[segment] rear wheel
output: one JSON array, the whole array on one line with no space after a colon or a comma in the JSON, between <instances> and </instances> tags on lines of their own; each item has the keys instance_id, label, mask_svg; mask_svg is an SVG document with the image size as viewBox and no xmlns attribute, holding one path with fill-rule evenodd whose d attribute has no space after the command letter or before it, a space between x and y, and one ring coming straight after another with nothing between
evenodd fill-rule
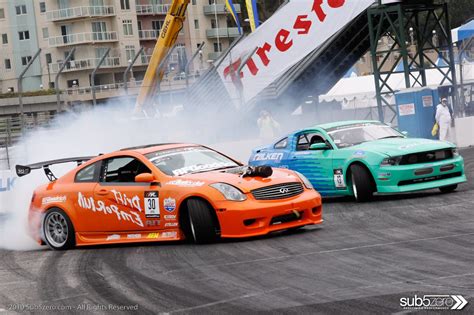
<instances>
[{"instance_id":1,"label":"rear wheel","mask_svg":"<svg viewBox=\"0 0 474 315\"><path fill-rule=\"evenodd\" d=\"M63 250L68 249L74 247L75 243L75 233L74 228L71 221L67 215L64 211L58 208L51 208L46 214L43 223L43 231L44 237L46 242L49 247L55 250Z\"/></svg>"},{"instance_id":2,"label":"rear wheel","mask_svg":"<svg viewBox=\"0 0 474 315\"><path fill-rule=\"evenodd\" d=\"M364 167L357 164L355 164L350 167L351 173L351 177L353 193L355 198L358 202L362 202L370 200L373 196L374 191L375 191L371 175L368 170Z\"/></svg>"},{"instance_id":3,"label":"rear wheel","mask_svg":"<svg viewBox=\"0 0 474 315\"><path fill-rule=\"evenodd\" d=\"M194 242L200 244L215 242L218 238L217 228L218 230L218 224L217 220L213 214L214 209L206 202L200 199L191 199L187 201L187 205L189 224L189 233Z\"/></svg>"},{"instance_id":4,"label":"rear wheel","mask_svg":"<svg viewBox=\"0 0 474 315\"><path fill-rule=\"evenodd\" d=\"M439 190L443 193L448 193L453 191L457 189L458 185L456 184L447 186L439 187Z\"/></svg>"}]
</instances>

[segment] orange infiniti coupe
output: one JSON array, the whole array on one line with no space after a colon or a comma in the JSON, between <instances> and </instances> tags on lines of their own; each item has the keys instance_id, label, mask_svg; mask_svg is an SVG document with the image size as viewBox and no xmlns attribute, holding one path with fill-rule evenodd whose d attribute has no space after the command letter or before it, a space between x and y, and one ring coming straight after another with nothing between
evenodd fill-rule
<instances>
[{"instance_id":1,"label":"orange infiniti coupe","mask_svg":"<svg viewBox=\"0 0 474 315\"><path fill-rule=\"evenodd\" d=\"M46 244L53 249L67 249L76 246L103 244L177 240L190 239L197 243L213 242L219 238L239 238L263 235L273 231L298 228L307 225L322 223L322 207L320 194L314 190L310 182L301 174L293 171L265 166L253 167L246 166L208 147L192 144L157 144L124 149L95 157L70 158L16 166L17 176L28 175L32 169L43 168L50 182L37 188L33 193L29 214L29 231L32 237L41 244ZM77 161L78 167L57 179L50 169L50 165Z\"/></svg>"}]
</instances>

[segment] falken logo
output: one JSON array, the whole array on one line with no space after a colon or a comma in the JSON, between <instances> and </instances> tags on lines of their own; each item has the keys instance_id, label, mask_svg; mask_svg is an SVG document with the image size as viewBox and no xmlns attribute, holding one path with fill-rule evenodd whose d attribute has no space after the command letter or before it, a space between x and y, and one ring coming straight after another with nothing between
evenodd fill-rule
<instances>
[{"instance_id":1,"label":"falken logo","mask_svg":"<svg viewBox=\"0 0 474 315\"><path fill-rule=\"evenodd\" d=\"M403 309L412 310L462 310L469 302L461 295L427 295L419 296L415 295L414 297L404 297L400 298L400 305Z\"/></svg>"},{"instance_id":2,"label":"falken logo","mask_svg":"<svg viewBox=\"0 0 474 315\"><path fill-rule=\"evenodd\" d=\"M176 200L172 198L165 198L163 202L164 209L168 212L173 212L176 208Z\"/></svg>"},{"instance_id":3,"label":"falken logo","mask_svg":"<svg viewBox=\"0 0 474 315\"><path fill-rule=\"evenodd\" d=\"M254 157L254 161L260 161L275 160L277 161L282 160L283 156L283 153L256 153Z\"/></svg>"}]
</instances>

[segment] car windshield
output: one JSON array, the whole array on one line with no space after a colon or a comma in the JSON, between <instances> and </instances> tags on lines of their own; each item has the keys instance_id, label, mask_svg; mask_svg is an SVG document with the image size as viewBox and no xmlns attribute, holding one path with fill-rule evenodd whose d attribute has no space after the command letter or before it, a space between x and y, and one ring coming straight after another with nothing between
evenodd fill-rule
<instances>
[{"instance_id":1,"label":"car windshield","mask_svg":"<svg viewBox=\"0 0 474 315\"><path fill-rule=\"evenodd\" d=\"M145 155L157 168L158 168L164 173L171 176L179 176L191 173L195 173L240 166L236 162L217 152L204 147L185 147L176 149L157 151Z\"/></svg>"},{"instance_id":2,"label":"car windshield","mask_svg":"<svg viewBox=\"0 0 474 315\"><path fill-rule=\"evenodd\" d=\"M338 148L344 148L356 145L362 143L377 140L388 138L403 138L404 136L400 133L389 126L381 123L363 123L359 124L356 124L338 127L327 130L330 137L331 137Z\"/></svg>"}]
</instances>

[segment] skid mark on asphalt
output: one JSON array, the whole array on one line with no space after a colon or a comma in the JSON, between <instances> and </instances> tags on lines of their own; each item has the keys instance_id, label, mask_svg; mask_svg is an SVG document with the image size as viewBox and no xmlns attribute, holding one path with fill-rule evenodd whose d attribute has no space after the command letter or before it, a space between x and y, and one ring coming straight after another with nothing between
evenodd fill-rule
<instances>
[{"instance_id":1,"label":"skid mark on asphalt","mask_svg":"<svg viewBox=\"0 0 474 315\"><path fill-rule=\"evenodd\" d=\"M170 314L184 312L193 311L214 306L231 302L235 301L249 298L263 295L279 291L291 289L288 287L280 287L282 288L277 288L270 290L266 290L259 292L251 293L236 297L228 299L225 299L213 302L200 305L192 307L179 309L166 312Z\"/></svg>"},{"instance_id":2,"label":"skid mark on asphalt","mask_svg":"<svg viewBox=\"0 0 474 315\"><path fill-rule=\"evenodd\" d=\"M193 266L193 268L213 268L217 267L238 265L243 264L260 262L291 258L302 257L314 255L326 254L333 253L350 251L354 251L363 249L380 248L405 244L409 244L428 241L439 240L469 236L474 236L474 231L469 233L465 233L434 237L425 238L421 238L410 240L391 242L380 243L356 246L336 249L323 250L297 254L284 255L240 261L226 263L220 264L212 264ZM164 274L168 274L184 270L181 268L178 269L170 270L162 273Z\"/></svg>"}]
</instances>

